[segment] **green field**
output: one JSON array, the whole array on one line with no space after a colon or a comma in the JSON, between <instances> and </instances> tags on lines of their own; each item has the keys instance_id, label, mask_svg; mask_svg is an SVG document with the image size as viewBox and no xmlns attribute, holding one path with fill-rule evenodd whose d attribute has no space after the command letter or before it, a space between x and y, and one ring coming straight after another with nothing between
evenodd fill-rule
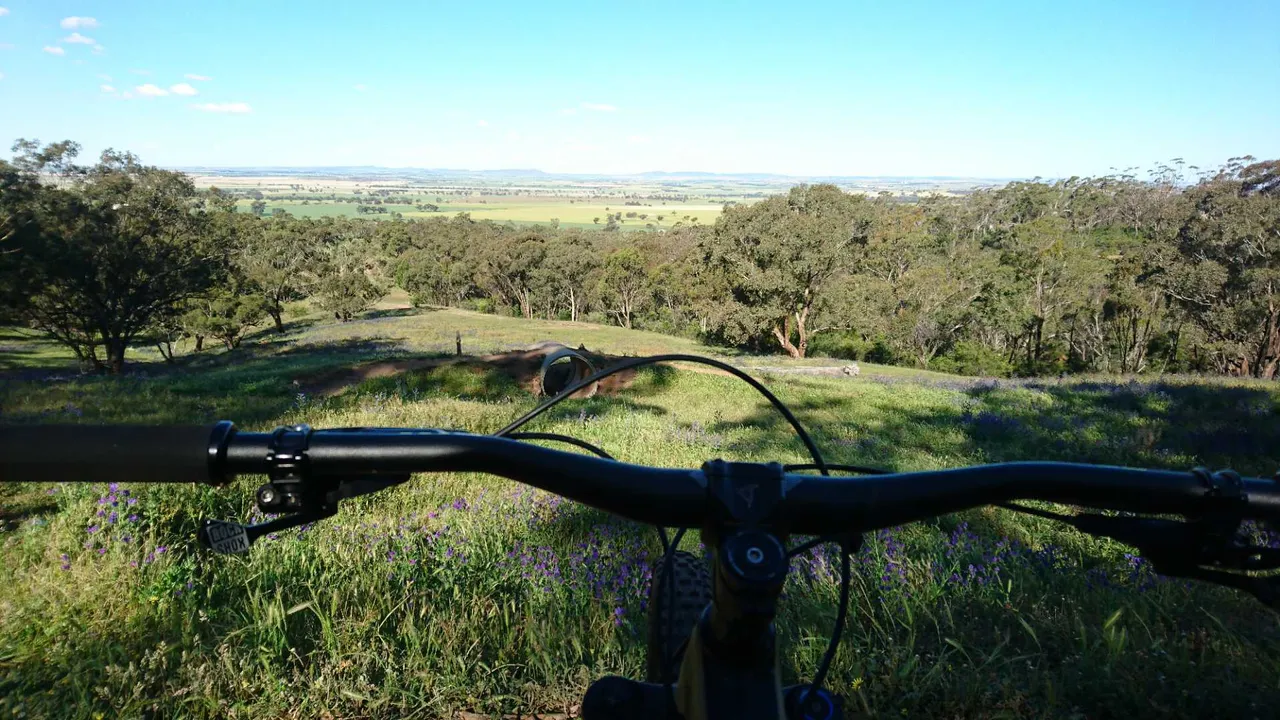
<instances>
[{"instance_id":1,"label":"green field","mask_svg":"<svg viewBox=\"0 0 1280 720\"><path fill-rule=\"evenodd\" d=\"M15 717L449 717L461 709L487 714L573 710L590 679L609 673L643 674L644 588L659 549L651 532L505 481L471 474L425 476L388 494L347 503L337 518L260 543L246 559L199 553L192 538L201 517L250 518L255 477L223 489L46 485L0 487L0 711ZM856 557L852 612L829 683L864 717L1268 717L1280 697L1280 636L1273 613L1238 593L1158 577L1126 547L1003 510L986 509L874 534ZM307 377L371 358L449 354L459 331L467 353L480 354L550 339L609 353L712 352L691 341L594 325L519 320L459 311L385 307L347 324L304 314L291 319L283 336L260 331L236 351L182 356L173 368L139 348L133 373L118 378L73 376L58 349L13 330L1 336L0 405L6 423L204 422L225 417L253 430L304 421L318 427L377 425L450 427L492 432L537 401L508 379L482 367L465 366L370 381L337 398L307 395ZM856 379L796 376L781 371L815 363L728 356L737 364L780 368L764 378L810 429L830 461L910 469L1032 458L1187 468L1200 463L1267 475L1280 465L1279 396L1270 384L1190 380L991 382L870 366ZM694 467L710 457L801 462L804 450L751 388L729 377L683 369L648 372L620 396L570 402L536 428L581 436L627 461ZM815 551L798 559L779 620L786 681L812 675L834 621L837 592L831 555Z\"/></svg>"},{"instance_id":2,"label":"green field","mask_svg":"<svg viewBox=\"0 0 1280 720\"><path fill-rule=\"evenodd\" d=\"M384 219L391 213L398 212L408 218L450 217L458 213L469 213L474 220L490 220L500 223L513 222L517 224L547 224L558 219L560 227L603 228L610 213L623 212L622 230L644 230L647 224L653 224L655 228L669 228L679 223L713 224L722 211L723 205L706 203L670 204L666 206L656 203L651 207L624 206L619 203L569 202L568 198L524 197L491 199L485 202L446 202L438 205L439 211L424 212L409 204L385 204L388 215L378 214L361 215L356 203L348 201L310 201L273 199L268 193L265 197L268 214L278 207L295 216L309 218L339 216ZM242 199L236 204L241 212L248 212L251 201ZM649 215L647 218L625 218L627 212Z\"/></svg>"}]
</instances>

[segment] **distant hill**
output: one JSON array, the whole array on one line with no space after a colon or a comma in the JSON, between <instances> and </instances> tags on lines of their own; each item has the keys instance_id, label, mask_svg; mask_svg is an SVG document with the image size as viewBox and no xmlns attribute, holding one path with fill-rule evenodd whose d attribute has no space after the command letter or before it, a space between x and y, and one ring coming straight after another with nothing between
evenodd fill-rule
<instances>
[{"instance_id":1,"label":"distant hill","mask_svg":"<svg viewBox=\"0 0 1280 720\"><path fill-rule=\"evenodd\" d=\"M271 176L280 177L328 177L356 179L459 180L470 178L497 179L530 179L574 181L599 180L667 182L727 181L753 183L772 183L829 182L844 185L874 184L879 185L960 184L983 185L1005 183L1015 178L988 178L945 176L798 176L770 173L717 173L698 171L652 171L630 174L588 173L550 173L539 169L523 168L476 170L449 168L393 168L377 166L336 166L286 167L276 166L242 167L187 166L172 168L193 174L235 177Z\"/></svg>"}]
</instances>

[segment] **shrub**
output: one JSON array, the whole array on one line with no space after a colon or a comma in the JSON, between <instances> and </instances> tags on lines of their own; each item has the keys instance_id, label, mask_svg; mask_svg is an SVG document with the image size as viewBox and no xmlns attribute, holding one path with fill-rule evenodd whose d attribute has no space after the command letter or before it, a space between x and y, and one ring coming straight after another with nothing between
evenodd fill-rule
<instances>
[{"instance_id":1,"label":"shrub","mask_svg":"<svg viewBox=\"0 0 1280 720\"><path fill-rule=\"evenodd\" d=\"M931 369L960 375L1007 377L1012 373L1012 367L1002 353L974 341L965 340L958 342L949 354L936 357L930 364Z\"/></svg>"}]
</instances>

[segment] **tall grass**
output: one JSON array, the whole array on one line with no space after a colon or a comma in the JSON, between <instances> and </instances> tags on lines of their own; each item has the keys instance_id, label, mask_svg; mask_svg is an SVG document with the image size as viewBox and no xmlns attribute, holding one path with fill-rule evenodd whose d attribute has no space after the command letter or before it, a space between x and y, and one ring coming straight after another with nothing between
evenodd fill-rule
<instances>
[{"instance_id":1,"label":"tall grass","mask_svg":"<svg viewBox=\"0 0 1280 720\"><path fill-rule=\"evenodd\" d=\"M57 484L0 488L0 710L17 717L445 717L462 708L487 714L573 709L591 679L607 673L643 674L646 585L659 551L652 531L496 478L440 473L346 505L336 518L260 541L247 557L216 557L197 550L193 533L202 517L253 519L253 477L225 489ZM853 607L829 682L866 716L989 717L1268 716L1280 695L1280 637L1273 614L1234 592L1160 577L1121 544L1093 539L1046 521L989 508L868 535L854 562ZM1192 383L956 384L779 377L769 383L813 431L829 460L910 469L1024 458L1073 459L1178 467L1201 463L1263 474L1280 464L1275 394L1266 386ZM315 426L403 425L493 431L537 401L512 383L479 382L471 370L448 368L413 377L376 379L339 398L307 397L291 381L301 374L382 353L383 347L354 347L319 325L290 347L263 347L181 371L111 379L9 380L0 395L6 420L21 422L169 422L232 418L255 430L303 420ZM539 429L578 435L629 461L694 467L711 457L802 462L804 450L752 390L728 377L677 369L649 372L619 397L572 401L540 421ZM839 560L832 548L819 548L795 560L779 622L787 682L813 674L835 620ZM697 552L700 538L691 532L684 547Z\"/></svg>"}]
</instances>

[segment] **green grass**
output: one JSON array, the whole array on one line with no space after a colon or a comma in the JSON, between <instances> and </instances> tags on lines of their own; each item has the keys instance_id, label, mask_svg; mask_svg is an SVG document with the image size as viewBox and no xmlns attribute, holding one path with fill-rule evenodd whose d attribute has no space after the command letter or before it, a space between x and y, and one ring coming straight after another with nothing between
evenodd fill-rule
<instances>
[{"instance_id":1,"label":"green grass","mask_svg":"<svg viewBox=\"0 0 1280 720\"><path fill-rule=\"evenodd\" d=\"M191 538L201 517L250 518L255 477L223 489L49 485L0 487L0 710L28 717L442 717L462 708L487 713L566 709L576 704L590 679L608 673L643 674L644 578L658 551L653 533L492 477L442 473L346 506L337 518L260 543L247 558L214 557L197 551ZM873 535L855 561L854 607L830 681L856 711L872 717L1263 717L1280 697L1280 638L1273 614L1234 592L1160 579L1125 558L1125 547L1002 510L984 509ZM451 427L491 432L537 401L505 378L464 366L371 381L336 399L301 396L295 379L369 358L451 352L457 330L468 352L488 352L550 339L618 354L705 351L691 341L585 324L531 322L451 310L409 311L387 308L345 325L298 317L282 337L259 332L239 351L186 356L175 369L148 363L132 376L41 380L29 361L0 384L0 407L9 422L199 422L228 417L253 430L304 421L318 427L373 425ZM767 382L811 429L830 460L913 470L1021 458L1072 459L1183 468L1199 463L1267 474L1280 464L1279 397L1268 384L1191 381L975 383L937 374L887 373L868 367L856 380L778 374ZM621 396L569 402L536 428L578 435L629 461L694 467L710 457L801 462L804 450L751 388L726 376L681 369L647 372ZM836 594L831 555L816 552L797 564L779 623L787 681L812 675L834 620ZM3 339L56 366L56 352L9 332ZM775 358L733 358L743 364L788 366Z\"/></svg>"}]
</instances>

